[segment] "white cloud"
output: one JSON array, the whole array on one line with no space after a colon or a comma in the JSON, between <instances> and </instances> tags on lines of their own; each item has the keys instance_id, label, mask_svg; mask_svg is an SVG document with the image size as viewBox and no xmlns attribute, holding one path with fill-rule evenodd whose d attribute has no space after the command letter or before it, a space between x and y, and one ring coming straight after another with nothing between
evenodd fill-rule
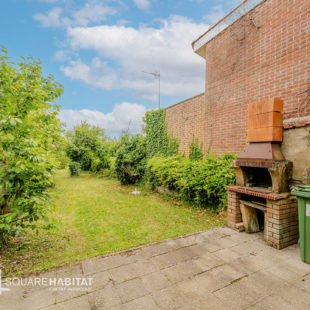
<instances>
[{"instance_id":1,"label":"white cloud","mask_svg":"<svg viewBox=\"0 0 310 310\"><path fill-rule=\"evenodd\" d=\"M136 6L140 9L144 10L148 9L150 4L149 0L133 0Z\"/></svg>"},{"instance_id":2,"label":"white cloud","mask_svg":"<svg viewBox=\"0 0 310 310\"><path fill-rule=\"evenodd\" d=\"M71 21L67 18L62 18L61 16L62 12L62 8L58 7L52 9L46 14L39 13L34 16L34 19L40 22L43 27L56 27L69 26L70 22Z\"/></svg>"},{"instance_id":3,"label":"white cloud","mask_svg":"<svg viewBox=\"0 0 310 310\"><path fill-rule=\"evenodd\" d=\"M65 16L63 9L59 7L54 8L49 11L45 14L41 13L37 13L34 17L34 19L40 22L43 27L59 27L82 26L86 26L91 23L99 23L105 20L108 15L113 15L117 12L113 8L104 5L96 0L88 0L83 7L78 10L71 12L70 16Z\"/></svg>"},{"instance_id":4,"label":"white cloud","mask_svg":"<svg viewBox=\"0 0 310 310\"><path fill-rule=\"evenodd\" d=\"M105 25L93 27L84 27L68 28L67 32L71 48L76 51L83 49L94 50L99 54L90 63L86 63L79 59L71 62L67 65L62 67L64 74L72 79L80 80L94 87L105 89L116 89L125 88L135 90L141 95L148 98L156 93L156 81L150 76L145 75L142 70L150 71L161 70L161 89L163 95L189 95L201 92L204 88L204 72L205 68L203 59L193 53L190 43L207 29L209 25L195 23L185 17L173 16L166 20L162 20L159 28L141 26L137 29L120 25ZM114 62L118 64L118 68L109 66L109 62Z\"/></svg>"},{"instance_id":5,"label":"white cloud","mask_svg":"<svg viewBox=\"0 0 310 310\"><path fill-rule=\"evenodd\" d=\"M210 11L210 12L203 16L203 20L207 22L207 23L214 24L216 23L226 15L221 4L220 5L214 6Z\"/></svg>"},{"instance_id":6,"label":"white cloud","mask_svg":"<svg viewBox=\"0 0 310 310\"><path fill-rule=\"evenodd\" d=\"M127 130L129 126L129 131L131 134L140 133L142 132L142 126L143 124L142 119L146 111L145 106L134 103L123 102L123 103L114 105L112 112L106 114L99 111L85 109L79 110L75 110L67 109L61 110L59 115L61 122L67 123L66 124L67 129L72 129L74 126L79 124L83 121L87 121L89 124L98 126L106 130L106 133L110 136L118 136L123 130Z\"/></svg>"},{"instance_id":7,"label":"white cloud","mask_svg":"<svg viewBox=\"0 0 310 310\"><path fill-rule=\"evenodd\" d=\"M70 58L67 51L61 50L57 50L54 55L53 58L54 61L60 62L64 62L68 60L70 60Z\"/></svg>"},{"instance_id":8,"label":"white cloud","mask_svg":"<svg viewBox=\"0 0 310 310\"><path fill-rule=\"evenodd\" d=\"M73 12L72 16L75 23L79 25L86 26L91 22L98 23L104 21L108 15L113 15L117 12L115 10L107 6L103 6L101 3L97 3L94 1L89 2L91 3L86 3L84 7L77 11Z\"/></svg>"}]
</instances>

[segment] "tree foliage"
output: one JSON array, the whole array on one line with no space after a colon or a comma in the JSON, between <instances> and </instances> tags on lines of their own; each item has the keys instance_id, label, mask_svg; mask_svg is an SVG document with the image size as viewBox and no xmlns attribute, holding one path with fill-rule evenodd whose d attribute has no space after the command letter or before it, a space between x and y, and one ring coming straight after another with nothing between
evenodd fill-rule
<instances>
[{"instance_id":1,"label":"tree foliage","mask_svg":"<svg viewBox=\"0 0 310 310\"><path fill-rule=\"evenodd\" d=\"M121 143L119 148L117 152L115 163L115 172L116 176L123 185L130 184L134 184L142 180L145 173L146 163L146 138L140 135L136 135L132 136L128 135L121 136Z\"/></svg>"},{"instance_id":2,"label":"tree foliage","mask_svg":"<svg viewBox=\"0 0 310 310\"><path fill-rule=\"evenodd\" d=\"M165 117L166 112L163 108L158 110L150 111L145 114L144 121L145 125L144 127L144 131L146 135L146 145L147 155L149 159L155 155L170 156L178 154L178 141L172 138L167 135L167 125Z\"/></svg>"},{"instance_id":3,"label":"tree foliage","mask_svg":"<svg viewBox=\"0 0 310 310\"><path fill-rule=\"evenodd\" d=\"M93 126L83 121L81 124L75 127L72 131L68 133L69 142L67 146L67 155L71 160L71 161L80 163L82 170L87 171L91 171L96 172L108 167L109 163L109 150L107 146L105 133L103 129Z\"/></svg>"},{"instance_id":4,"label":"tree foliage","mask_svg":"<svg viewBox=\"0 0 310 310\"><path fill-rule=\"evenodd\" d=\"M30 57L17 64L10 61L6 50L2 49L0 55L0 166L0 237L4 241L7 234L13 235L25 227L35 228L35 222L41 218L46 219L44 214L49 201L49 195L47 190L53 183L52 174L55 163L53 152L55 148L55 142L60 130L60 124L57 117L59 107L52 102L62 94L62 86L54 81L53 76L43 77L41 62L34 60Z\"/></svg>"},{"instance_id":5,"label":"tree foliage","mask_svg":"<svg viewBox=\"0 0 310 310\"><path fill-rule=\"evenodd\" d=\"M80 164L80 163L72 161L72 162L69 163L69 168L71 177L72 176L79 176Z\"/></svg>"}]
</instances>

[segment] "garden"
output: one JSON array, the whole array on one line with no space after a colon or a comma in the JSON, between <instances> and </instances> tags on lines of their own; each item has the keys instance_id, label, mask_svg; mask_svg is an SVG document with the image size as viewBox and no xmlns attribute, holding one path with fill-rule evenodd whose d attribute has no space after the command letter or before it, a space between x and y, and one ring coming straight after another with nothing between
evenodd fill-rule
<instances>
[{"instance_id":1,"label":"garden","mask_svg":"<svg viewBox=\"0 0 310 310\"><path fill-rule=\"evenodd\" d=\"M58 119L59 107L56 102L63 92L62 86L51 76L44 77L41 63L31 58L24 59L18 64L13 63L7 55L6 49L2 49L0 56L0 105L0 154L1 158L0 181L0 260L4 276L26 274L67 264L84 259L223 225L225 216L226 195L225 186L234 183L235 176L230 164L235 157L231 154L214 155L203 153L201 145L193 138L188 157L178 153L178 141L168 136L164 109L147 112L144 118L143 134L132 135L124 131L117 139L106 136L104 129L83 122L67 132Z\"/></svg>"}]
</instances>

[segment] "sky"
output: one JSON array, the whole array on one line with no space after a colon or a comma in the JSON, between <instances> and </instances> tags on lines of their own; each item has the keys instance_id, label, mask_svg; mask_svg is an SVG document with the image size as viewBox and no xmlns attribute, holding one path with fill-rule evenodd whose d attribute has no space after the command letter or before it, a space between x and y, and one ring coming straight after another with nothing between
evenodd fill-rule
<instances>
[{"instance_id":1,"label":"sky","mask_svg":"<svg viewBox=\"0 0 310 310\"><path fill-rule=\"evenodd\" d=\"M153 76L144 72L161 72L161 107L166 107L204 91L205 69L204 59L193 52L191 43L227 13L239 4L241 0L69 0L3 0L0 13L0 44L8 50L8 55L15 61L19 61L20 56L31 56L42 61L44 75L52 74L64 87L64 93L57 102L61 107L60 118L68 130L85 120L92 124L104 128L109 136L118 136L122 130L129 130L131 134L141 132L142 118L145 112L157 108L158 102L158 80Z\"/></svg>"}]
</instances>

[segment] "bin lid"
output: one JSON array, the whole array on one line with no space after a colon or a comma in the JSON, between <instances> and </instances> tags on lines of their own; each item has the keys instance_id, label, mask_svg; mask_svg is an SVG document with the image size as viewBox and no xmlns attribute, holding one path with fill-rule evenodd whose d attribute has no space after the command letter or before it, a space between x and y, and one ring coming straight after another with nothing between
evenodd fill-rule
<instances>
[{"instance_id":1,"label":"bin lid","mask_svg":"<svg viewBox=\"0 0 310 310\"><path fill-rule=\"evenodd\" d=\"M296 186L292 189L291 194L295 195L299 197L310 198L310 185L298 185Z\"/></svg>"}]
</instances>

